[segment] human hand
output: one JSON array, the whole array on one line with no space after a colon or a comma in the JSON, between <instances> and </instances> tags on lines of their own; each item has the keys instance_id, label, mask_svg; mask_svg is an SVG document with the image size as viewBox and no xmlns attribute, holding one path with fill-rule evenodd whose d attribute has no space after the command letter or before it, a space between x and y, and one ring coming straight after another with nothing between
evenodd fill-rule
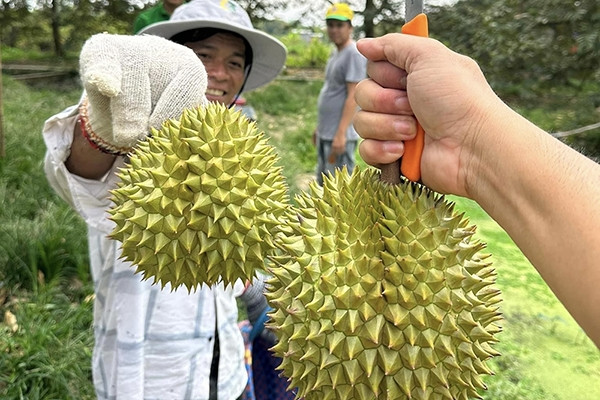
<instances>
[{"instance_id":1,"label":"human hand","mask_svg":"<svg viewBox=\"0 0 600 400\"><path fill-rule=\"evenodd\" d=\"M80 54L80 74L87 96L79 110L84 132L90 141L104 151L116 154L125 154L131 151L137 141L145 138L150 132L151 128L160 128L163 121L179 116L184 109L200 106L207 103L205 96L207 77L203 64L191 49L156 36L147 35L137 36L114 35L104 33L95 35L86 41Z\"/></svg>"},{"instance_id":2,"label":"human hand","mask_svg":"<svg viewBox=\"0 0 600 400\"><path fill-rule=\"evenodd\" d=\"M332 155L336 156L344 153L346 149L346 136L345 132L340 133L336 133L332 142L331 151Z\"/></svg>"},{"instance_id":3,"label":"human hand","mask_svg":"<svg viewBox=\"0 0 600 400\"><path fill-rule=\"evenodd\" d=\"M413 139L416 133L416 117L426 133L421 165L422 182L436 191L470 197L467 176L477 137L481 134L486 121L502 103L490 87L477 64L470 58L457 54L435 40L408 35L392 34L378 38L360 40L357 45L360 52L368 58L367 72L370 78L359 83L356 90L356 100L361 109L354 118L354 125L358 133L365 139L360 146L360 155L367 163L377 166L393 162L403 155L404 150L403 141Z\"/></svg>"}]
</instances>

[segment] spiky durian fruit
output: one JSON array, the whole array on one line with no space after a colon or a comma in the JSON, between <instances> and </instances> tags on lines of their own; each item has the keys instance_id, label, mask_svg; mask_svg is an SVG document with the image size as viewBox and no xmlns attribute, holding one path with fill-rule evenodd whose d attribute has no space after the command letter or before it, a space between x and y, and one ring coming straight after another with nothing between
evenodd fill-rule
<instances>
[{"instance_id":1,"label":"spiky durian fruit","mask_svg":"<svg viewBox=\"0 0 600 400\"><path fill-rule=\"evenodd\" d=\"M135 264L145 279L152 278L163 285L170 283L172 287L184 285L189 289L205 284L223 282L226 286L239 279L245 280L253 278L257 270L263 269L266 256L274 246L271 239L281 224L289 201L285 179L276 163L278 159L274 149L255 125L240 114L221 105L212 104L204 108L186 110L180 119L166 121L160 130L154 130L151 138L140 143L130 158L128 166L119 172L121 180L118 188L112 191L114 206L110 209L111 218L117 226L110 236L122 242L122 257Z\"/></svg>"},{"instance_id":2,"label":"spiky durian fruit","mask_svg":"<svg viewBox=\"0 0 600 400\"><path fill-rule=\"evenodd\" d=\"M283 359L280 368L290 381L290 388L297 388L297 398L325 400L333 399L463 399L478 397L477 389L486 388L479 374L491 374L484 360L499 354L490 346L498 340L493 335L501 330L497 323L501 318L497 304L500 300L500 292L495 286L495 272L485 254L480 254L485 244L471 239L475 229L442 197L419 185L406 182L396 186L381 182L375 170L357 171L350 177L344 169L326 181L323 188L312 185L310 191L297 197L298 206L296 222L289 222L294 234L281 239L282 255L276 256L267 296L272 307L270 327L279 339L273 351Z\"/></svg>"}]
</instances>

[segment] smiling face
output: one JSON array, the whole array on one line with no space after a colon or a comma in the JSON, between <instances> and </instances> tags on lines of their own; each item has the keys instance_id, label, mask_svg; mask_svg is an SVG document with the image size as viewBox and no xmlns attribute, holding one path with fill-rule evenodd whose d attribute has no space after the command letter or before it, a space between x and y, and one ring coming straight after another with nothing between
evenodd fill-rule
<instances>
[{"instance_id":1,"label":"smiling face","mask_svg":"<svg viewBox=\"0 0 600 400\"><path fill-rule=\"evenodd\" d=\"M206 93L207 100L228 105L232 103L235 97L241 89L244 82L245 72L245 61L246 47L242 38L228 33L217 33L205 39L193 42L187 42L183 44L192 49L204 64L208 77L208 87Z\"/></svg>"}]
</instances>

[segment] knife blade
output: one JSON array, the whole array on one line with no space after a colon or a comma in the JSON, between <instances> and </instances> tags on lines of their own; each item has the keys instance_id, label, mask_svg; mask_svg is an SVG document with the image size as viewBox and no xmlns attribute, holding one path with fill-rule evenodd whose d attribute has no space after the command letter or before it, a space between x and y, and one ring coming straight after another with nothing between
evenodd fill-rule
<instances>
[{"instance_id":1,"label":"knife blade","mask_svg":"<svg viewBox=\"0 0 600 400\"><path fill-rule=\"evenodd\" d=\"M405 23L410 21L416 17L419 14L423 13L423 1L421 0L406 0L405 3Z\"/></svg>"}]
</instances>

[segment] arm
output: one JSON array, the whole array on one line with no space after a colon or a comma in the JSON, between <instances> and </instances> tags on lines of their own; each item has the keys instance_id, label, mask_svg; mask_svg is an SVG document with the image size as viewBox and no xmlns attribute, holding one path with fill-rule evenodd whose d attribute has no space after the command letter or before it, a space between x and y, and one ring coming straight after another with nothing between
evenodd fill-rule
<instances>
[{"instance_id":1,"label":"arm","mask_svg":"<svg viewBox=\"0 0 600 400\"><path fill-rule=\"evenodd\" d=\"M472 151L472 163L469 167L471 173L467 175L470 194L510 235L564 305L597 345L600 345L600 314L597 307L600 302L600 214L600 166L563 144L506 107L503 113L497 113L484 129L488 130Z\"/></svg>"},{"instance_id":2,"label":"arm","mask_svg":"<svg viewBox=\"0 0 600 400\"><path fill-rule=\"evenodd\" d=\"M357 100L362 109L355 119L355 127L365 139L359 151L366 162L375 165L390 163L403 154L402 141L411 139L415 133L414 113L427 134L421 164L423 183L435 190L472 198L506 230L565 306L596 344L600 346L600 317L596 308L600 298L600 230L600 185L600 166L560 142L513 111L494 94L474 61L451 51L434 40L401 35L389 35L381 38L359 41L359 50L370 59L368 71L372 79L361 82L357 90Z\"/></svg>"},{"instance_id":3,"label":"arm","mask_svg":"<svg viewBox=\"0 0 600 400\"><path fill-rule=\"evenodd\" d=\"M346 133L348 128L352 122L352 120L357 110L357 104L355 98L355 90L358 82L346 82L347 96L344 105L342 115L338 125L337 130L332 143L332 152L336 154L341 154L345 152L346 140Z\"/></svg>"},{"instance_id":4,"label":"arm","mask_svg":"<svg viewBox=\"0 0 600 400\"><path fill-rule=\"evenodd\" d=\"M74 174L84 178L97 180L104 176L112 166L117 156L102 152L91 146L88 140L83 136L79 122L77 122L73 130L73 140L69 157L65 160L65 165L68 171Z\"/></svg>"}]
</instances>

